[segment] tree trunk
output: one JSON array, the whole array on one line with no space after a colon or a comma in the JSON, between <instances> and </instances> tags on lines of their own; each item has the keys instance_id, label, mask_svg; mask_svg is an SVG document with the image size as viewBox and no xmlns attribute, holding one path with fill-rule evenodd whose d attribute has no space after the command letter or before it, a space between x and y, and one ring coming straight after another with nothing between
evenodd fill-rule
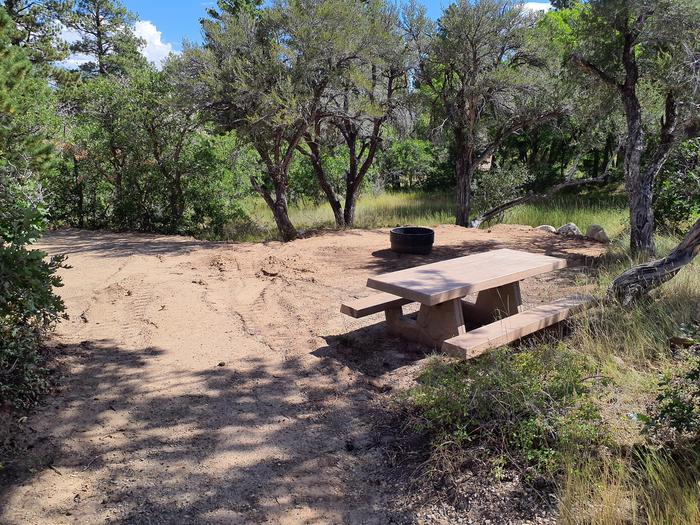
<instances>
[{"instance_id":1,"label":"tree trunk","mask_svg":"<svg viewBox=\"0 0 700 525\"><path fill-rule=\"evenodd\" d=\"M282 179L277 178L268 173L268 177L274 182L275 188L275 198L273 199L267 188L263 187L257 179L251 175L250 182L254 189L261 195L272 212L281 238L285 242L293 240L297 238L298 234L288 215L288 205L286 193L286 185L283 181L286 177Z\"/></svg>"},{"instance_id":2,"label":"tree trunk","mask_svg":"<svg viewBox=\"0 0 700 525\"><path fill-rule=\"evenodd\" d=\"M287 242L297 238L298 234L288 215L288 207L286 195L278 195L275 203L272 209L276 224L283 241Z\"/></svg>"},{"instance_id":3,"label":"tree trunk","mask_svg":"<svg viewBox=\"0 0 700 525\"><path fill-rule=\"evenodd\" d=\"M352 188L348 188L346 194L345 198L344 215L344 219L346 227L352 227L354 223L354 219L356 206L357 194L357 190Z\"/></svg>"},{"instance_id":4,"label":"tree trunk","mask_svg":"<svg viewBox=\"0 0 700 525\"><path fill-rule=\"evenodd\" d=\"M73 160L73 168L74 176L76 183L77 203L78 225L79 228L84 228L84 182L80 177L78 161L74 155Z\"/></svg>"},{"instance_id":5,"label":"tree trunk","mask_svg":"<svg viewBox=\"0 0 700 525\"><path fill-rule=\"evenodd\" d=\"M471 211L471 183L474 167L470 161L466 148L464 144L464 140L458 132L456 135L456 149L455 170L457 189L457 200L456 219L455 223L460 226L468 227L471 224L469 219Z\"/></svg>"},{"instance_id":6,"label":"tree trunk","mask_svg":"<svg viewBox=\"0 0 700 525\"><path fill-rule=\"evenodd\" d=\"M183 212L182 199L182 191L179 177L177 177L171 181L170 198L170 229L174 234L179 228Z\"/></svg>"},{"instance_id":7,"label":"tree trunk","mask_svg":"<svg viewBox=\"0 0 700 525\"><path fill-rule=\"evenodd\" d=\"M330 186L326 188L322 186L323 189L326 194L329 204L333 212L335 223L338 228L344 228L346 224L341 204L335 193Z\"/></svg>"},{"instance_id":8,"label":"tree trunk","mask_svg":"<svg viewBox=\"0 0 700 525\"><path fill-rule=\"evenodd\" d=\"M654 225L654 218L652 205L653 195L653 179L648 172L641 169L642 157L645 149L641 107L635 93L625 93L623 96L627 120L628 132L625 149L624 166L625 182L629 200L631 237L630 242L630 248L633 254L643 254L652 257L655 253L655 247L653 239Z\"/></svg>"},{"instance_id":9,"label":"tree trunk","mask_svg":"<svg viewBox=\"0 0 700 525\"><path fill-rule=\"evenodd\" d=\"M624 272L613 281L608 290L608 296L617 300L625 307L676 275L682 267L688 265L700 251L700 219L698 219L692 228L678 246L666 258L637 266Z\"/></svg>"},{"instance_id":10,"label":"tree trunk","mask_svg":"<svg viewBox=\"0 0 700 525\"><path fill-rule=\"evenodd\" d=\"M325 173L322 162L322 154L319 144L307 135L306 140L309 147L309 152L304 152L310 159L317 179L326 196L334 215L335 223L338 228L344 228L346 224L341 203L335 191Z\"/></svg>"}]
</instances>

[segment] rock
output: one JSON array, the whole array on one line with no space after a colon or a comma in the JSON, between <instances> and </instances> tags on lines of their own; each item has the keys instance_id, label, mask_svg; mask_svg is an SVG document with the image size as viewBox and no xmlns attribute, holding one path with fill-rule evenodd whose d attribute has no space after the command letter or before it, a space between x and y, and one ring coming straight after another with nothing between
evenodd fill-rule
<instances>
[{"instance_id":1,"label":"rock","mask_svg":"<svg viewBox=\"0 0 700 525\"><path fill-rule=\"evenodd\" d=\"M558 234L564 236L582 237L583 236L579 228L573 223L567 223L559 228L556 232Z\"/></svg>"},{"instance_id":2,"label":"rock","mask_svg":"<svg viewBox=\"0 0 700 525\"><path fill-rule=\"evenodd\" d=\"M588 227L586 236L592 239L602 243L610 243L610 239L601 225L593 224Z\"/></svg>"},{"instance_id":3,"label":"rock","mask_svg":"<svg viewBox=\"0 0 700 525\"><path fill-rule=\"evenodd\" d=\"M550 225L541 225L535 228L537 230L556 234L557 232L556 228Z\"/></svg>"}]
</instances>

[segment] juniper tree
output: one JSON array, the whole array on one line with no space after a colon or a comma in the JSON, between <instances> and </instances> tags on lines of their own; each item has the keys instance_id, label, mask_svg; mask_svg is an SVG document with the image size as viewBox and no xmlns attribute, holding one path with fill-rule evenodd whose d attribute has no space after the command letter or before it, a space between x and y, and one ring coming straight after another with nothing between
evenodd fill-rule
<instances>
[{"instance_id":1,"label":"juniper tree","mask_svg":"<svg viewBox=\"0 0 700 525\"><path fill-rule=\"evenodd\" d=\"M617 95L626 117L626 132L623 169L629 201L631 232L630 247L633 252L650 255L656 252L653 237L655 225L652 203L654 198L654 182L672 151L680 142L700 135L700 70L697 63L700 52L700 4L694 0L591 0L583 9L579 24L575 25L580 48L571 57L582 71Z\"/></svg>"},{"instance_id":2,"label":"juniper tree","mask_svg":"<svg viewBox=\"0 0 700 525\"><path fill-rule=\"evenodd\" d=\"M472 205L471 190L473 177L479 166L492 156L505 139L530 127L553 119L562 114L559 98L555 94L542 62L527 45L526 36L536 21L536 17L522 9L520 3L504 0L459 0L447 8L438 22L438 27L423 63L421 82L424 90L429 93L438 112L442 117L442 126L451 131L457 190L456 225L469 226Z\"/></svg>"}]
</instances>

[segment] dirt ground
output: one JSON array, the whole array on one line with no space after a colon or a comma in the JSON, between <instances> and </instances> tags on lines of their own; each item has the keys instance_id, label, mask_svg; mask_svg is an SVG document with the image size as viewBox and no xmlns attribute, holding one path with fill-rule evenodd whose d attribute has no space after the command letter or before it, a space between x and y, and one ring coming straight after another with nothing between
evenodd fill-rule
<instances>
[{"instance_id":1,"label":"dirt ground","mask_svg":"<svg viewBox=\"0 0 700 525\"><path fill-rule=\"evenodd\" d=\"M399 256L388 250L387 230L330 232L289 243L233 244L201 242L188 238L69 230L48 234L39 247L52 254L65 253L72 268L61 271L66 286L60 290L71 318L60 325L50 344L63 368L58 390L26 422L20 458L0 471L0 524L120 523L355 523L368 524L441 522L437 518L404 504L405 481L390 467L384 449L388 440L382 425L393 395L411 382L430 349L385 335L381 314L357 320L339 314L341 301L371 293L364 285L370 275L503 246L569 258L571 268L524 281L523 300L534 304L569 293L579 285L580 264L604 251L600 244L560 237L521 226L498 226L489 231L442 226L436 228L436 247L431 257ZM476 509L465 511L465 522L480 522Z\"/></svg>"}]
</instances>

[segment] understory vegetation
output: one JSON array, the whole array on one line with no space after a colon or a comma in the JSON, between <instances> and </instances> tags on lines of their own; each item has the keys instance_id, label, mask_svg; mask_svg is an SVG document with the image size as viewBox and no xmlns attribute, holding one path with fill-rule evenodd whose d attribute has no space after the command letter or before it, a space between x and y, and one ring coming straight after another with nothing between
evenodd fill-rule
<instances>
[{"instance_id":1,"label":"understory vegetation","mask_svg":"<svg viewBox=\"0 0 700 525\"><path fill-rule=\"evenodd\" d=\"M425 473L428 477L448 474L453 481L459 478L466 456L487 466L496 480L508 469L515 470L526 482L555 487L561 524L695 524L700 518L700 426L697 419L700 412L700 275L697 265L687 268L648 299L628 309L605 301L575 318L563 340L558 334L523 341L515 348L505 348L473 361L455 363L436 357L404 400L412 416L409 427L431 435L432 451ZM603 297L611 279L630 264L622 235L601 263L592 268L588 279L597 297ZM665 238L659 243L663 251L678 243L676 238Z\"/></svg>"},{"instance_id":2,"label":"understory vegetation","mask_svg":"<svg viewBox=\"0 0 700 525\"><path fill-rule=\"evenodd\" d=\"M523 205L508 211L497 220L485 223L480 227L485 228L497 223L525 225L535 227L546 224L558 227L569 222L574 222L584 231L592 224L599 224L612 236L618 236L623 233L629 222L625 196L611 190L611 194L592 194L564 195ZM453 211L452 195L445 193L411 192L394 192L388 191L375 194L368 193L359 200L356 211L355 227L365 229L395 227L405 225L433 226L450 223ZM277 239L276 227L271 213L260 199L250 198L242 202L242 214L225 227L217 238L238 241L256 241ZM332 212L328 206L310 201L302 201L291 205L289 211L290 216L301 231L313 231L334 228Z\"/></svg>"}]
</instances>

